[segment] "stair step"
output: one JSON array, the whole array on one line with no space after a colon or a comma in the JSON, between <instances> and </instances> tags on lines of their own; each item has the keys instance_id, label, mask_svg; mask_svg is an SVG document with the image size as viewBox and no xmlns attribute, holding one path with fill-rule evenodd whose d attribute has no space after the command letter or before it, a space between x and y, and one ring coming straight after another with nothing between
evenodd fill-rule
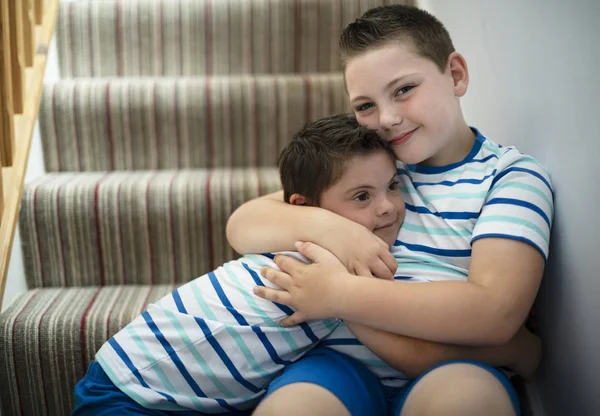
<instances>
[{"instance_id":1,"label":"stair step","mask_svg":"<svg viewBox=\"0 0 600 416\"><path fill-rule=\"evenodd\" d=\"M340 71L338 41L343 28L369 8L390 3L406 3L412 0L175 0L166 1L146 0L113 0L91 1L82 0L61 3L57 35L61 73L62 77L150 76L258 73L299 73Z\"/></svg>"},{"instance_id":2,"label":"stair step","mask_svg":"<svg viewBox=\"0 0 600 416\"><path fill-rule=\"evenodd\" d=\"M55 173L49 174L27 185L24 192L19 223L28 288L46 287L99 286L121 284L155 284L186 282L211 270L237 256L227 242L225 233L227 218L243 202L261 195L277 191L280 187L278 171L274 168L251 169L239 169L74 173Z\"/></svg>"},{"instance_id":3,"label":"stair step","mask_svg":"<svg viewBox=\"0 0 600 416\"><path fill-rule=\"evenodd\" d=\"M350 111L345 92L341 73L315 75L207 77L185 78L128 78L67 80L45 85L39 117L46 169L51 172L68 171L142 170L217 167L275 166L280 151L289 141L294 133L307 122L324 116Z\"/></svg>"},{"instance_id":4,"label":"stair step","mask_svg":"<svg viewBox=\"0 0 600 416\"><path fill-rule=\"evenodd\" d=\"M175 284L159 285L120 286L104 287L32 289L16 299L0 317L0 387L0 399L3 415L31 415L62 416L70 414L74 406L74 386L84 375L95 353L106 340L142 312L148 303L155 302L175 289Z\"/></svg>"}]
</instances>

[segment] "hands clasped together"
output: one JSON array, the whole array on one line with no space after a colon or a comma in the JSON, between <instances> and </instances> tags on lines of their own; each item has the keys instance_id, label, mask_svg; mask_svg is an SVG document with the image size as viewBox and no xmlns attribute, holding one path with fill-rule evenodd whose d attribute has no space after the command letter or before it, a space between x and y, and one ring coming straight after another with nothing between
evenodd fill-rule
<instances>
[{"instance_id":1,"label":"hands clasped together","mask_svg":"<svg viewBox=\"0 0 600 416\"><path fill-rule=\"evenodd\" d=\"M371 245L371 250L362 250L362 259L351 262L351 268L356 274L350 272L342 262L329 251L313 243L307 242L296 242L296 247L299 252L313 262L309 265L284 255L275 256L275 262L281 271L266 267L262 268L261 273L266 279L280 287L280 289L273 289L258 285L253 291L259 297L294 308L296 312L281 322L282 326L290 326L297 325L307 320L334 318L338 317L343 304L347 300L344 294L344 283L353 278L366 278L376 274L383 276L382 278L391 280L398 264L385 244L375 236L375 244ZM358 259L358 255L349 257ZM363 265L371 263L371 267ZM377 243L382 242L383 247Z\"/></svg>"}]
</instances>

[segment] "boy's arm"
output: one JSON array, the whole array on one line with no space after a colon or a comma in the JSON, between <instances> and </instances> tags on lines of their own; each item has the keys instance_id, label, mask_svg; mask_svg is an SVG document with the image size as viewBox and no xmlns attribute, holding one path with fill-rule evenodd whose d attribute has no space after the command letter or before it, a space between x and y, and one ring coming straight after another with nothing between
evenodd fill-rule
<instances>
[{"instance_id":1,"label":"boy's arm","mask_svg":"<svg viewBox=\"0 0 600 416\"><path fill-rule=\"evenodd\" d=\"M432 342L408 337L383 331L360 324L346 321L348 327L359 340L382 360L411 378L415 378L428 369L438 364L452 360L474 360L486 363L495 367L507 367L526 379L530 379L534 374L541 360L541 340L523 327L508 343L499 346L481 347L468 347Z\"/></svg>"},{"instance_id":2,"label":"boy's arm","mask_svg":"<svg viewBox=\"0 0 600 416\"><path fill-rule=\"evenodd\" d=\"M234 211L228 220L226 230L227 239L233 248L240 254L257 253L294 250L294 242L300 239L306 239L320 244L322 231L329 222L336 222L337 216L330 212L316 207L296 206L288 204L283 201L283 190L244 203Z\"/></svg>"},{"instance_id":3,"label":"boy's arm","mask_svg":"<svg viewBox=\"0 0 600 416\"><path fill-rule=\"evenodd\" d=\"M474 241L468 282L453 281L422 283L388 282L351 277L341 287L340 299L334 317L356 321L388 331L418 338L439 342L466 345L500 345L509 341L517 332L524 322L536 296L541 281L545 263L543 256L531 245L518 241L500 238L488 238Z\"/></svg>"},{"instance_id":4,"label":"boy's arm","mask_svg":"<svg viewBox=\"0 0 600 416\"><path fill-rule=\"evenodd\" d=\"M295 241L310 241L328 249L343 263L349 272L359 275L367 276L371 275L390 280L397 267L397 263L384 242L364 227L339 215L321 208L288 204L283 201L283 190L244 203L229 218L226 231L228 241L235 250L242 254L295 250L294 245Z\"/></svg>"},{"instance_id":5,"label":"boy's arm","mask_svg":"<svg viewBox=\"0 0 600 416\"><path fill-rule=\"evenodd\" d=\"M308 243L298 244L296 249L315 263L306 265L285 256L277 256L275 260L282 272L271 269L262 269L263 275L283 289L256 288L255 293L269 300L285 304L296 309L296 313L281 323L287 326L296 324L302 320L334 317L367 325L386 331L421 339L444 343L466 345L500 345L509 341L523 324L539 288L544 267L544 259L539 251L527 243L503 238L487 238L474 241L468 281L451 281L419 283L383 281L349 274L332 254L318 246Z\"/></svg>"}]
</instances>

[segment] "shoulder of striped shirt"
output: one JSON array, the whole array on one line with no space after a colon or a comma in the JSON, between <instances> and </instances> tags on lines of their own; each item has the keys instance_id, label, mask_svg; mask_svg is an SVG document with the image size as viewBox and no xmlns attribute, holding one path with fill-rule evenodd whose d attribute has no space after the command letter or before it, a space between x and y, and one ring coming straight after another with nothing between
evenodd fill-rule
<instances>
[{"instance_id":1,"label":"shoulder of striped shirt","mask_svg":"<svg viewBox=\"0 0 600 416\"><path fill-rule=\"evenodd\" d=\"M537 166L540 172L549 176L549 174L545 167L534 157L528 154L520 152L516 146L502 146L490 139L486 138L483 148L491 152L493 152L497 155L499 160L504 160L513 163L522 163L520 162L530 163Z\"/></svg>"},{"instance_id":2,"label":"shoulder of striped shirt","mask_svg":"<svg viewBox=\"0 0 600 416\"><path fill-rule=\"evenodd\" d=\"M501 150L503 151L500 155L496 163L497 165L497 174L501 173L504 170L513 167L520 167L539 174L543 176L551 186L551 176L549 171L533 156L521 152L515 147L510 147L502 147Z\"/></svg>"}]
</instances>

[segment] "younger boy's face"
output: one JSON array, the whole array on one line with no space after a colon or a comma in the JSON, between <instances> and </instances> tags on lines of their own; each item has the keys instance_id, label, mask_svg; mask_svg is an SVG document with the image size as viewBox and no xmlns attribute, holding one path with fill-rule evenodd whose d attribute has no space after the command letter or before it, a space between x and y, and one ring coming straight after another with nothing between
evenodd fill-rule
<instances>
[{"instance_id":1,"label":"younger boy's face","mask_svg":"<svg viewBox=\"0 0 600 416\"><path fill-rule=\"evenodd\" d=\"M332 211L366 227L390 246L395 242L399 230L405 216L405 206L403 198L399 190L396 169L394 162L386 152L381 151L365 156L358 156L349 161L341 178L321 195L319 207Z\"/></svg>"},{"instance_id":2,"label":"younger boy's face","mask_svg":"<svg viewBox=\"0 0 600 416\"><path fill-rule=\"evenodd\" d=\"M442 165L453 163L455 158L462 160L464 149L456 149L456 144L452 139L457 135L464 121L458 99L466 90L466 84L456 83L452 75L453 71L441 72L434 62L417 54L410 45L395 40L379 48L370 50L349 59L345 69L345 78L351 106L359 122L374 130L391 142L398 159L408 164L421 163L433 165Z\"/></svg>"}]
</instances>

